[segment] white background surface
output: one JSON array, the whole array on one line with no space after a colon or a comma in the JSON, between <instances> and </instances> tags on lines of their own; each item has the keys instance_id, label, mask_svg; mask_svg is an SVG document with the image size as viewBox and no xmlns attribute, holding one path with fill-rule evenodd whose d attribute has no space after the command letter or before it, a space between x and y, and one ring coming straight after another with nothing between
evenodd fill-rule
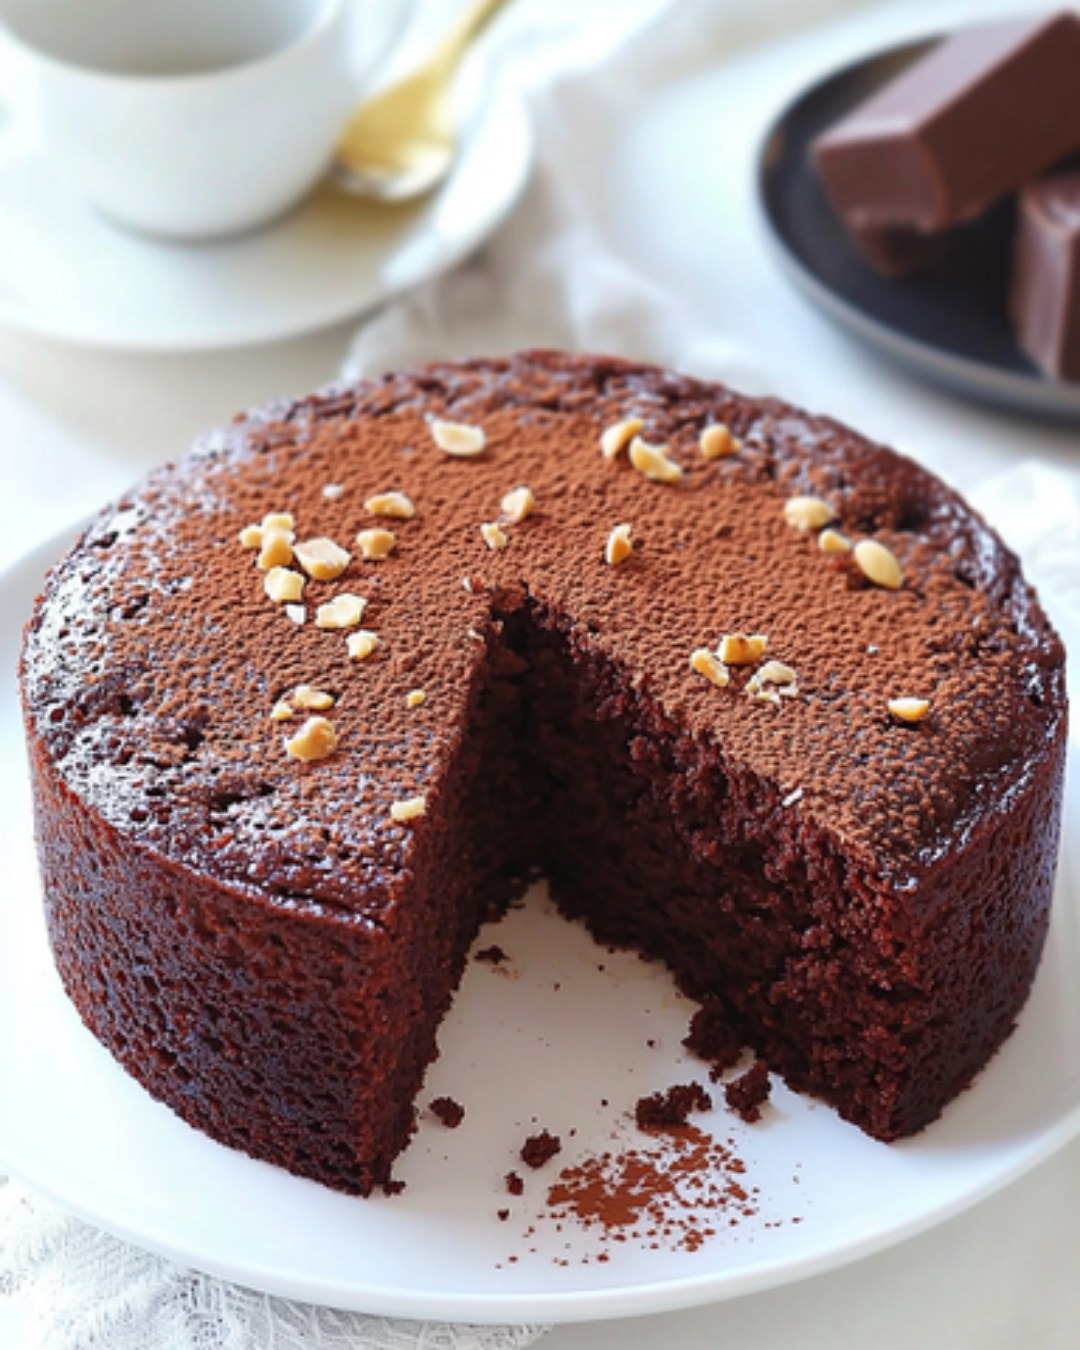
<instances>
[{"instance_id":1,"label":"white background surface","mask_svg":"<svg viewBox=\"0 0 1080 1350\"><path fill-rule=\"evenodd\" d=\"M1080 432L1074 427L1039 424L959 402L888 368L829 326L786 288L767 257L755 221L746 159L772 108L830 64L901 35L988 13L1039 7L1020 3L911 3L863 9L839 31L820 26L725 71L722 51L705 49L668 94L646 100L597 168L592 207L599 228L615 248L659 284L678 290L700 319L737 339L747 352L747 385L766 384L802 403L827 410L921 459L968 493L1022 457L1054 464L1080 483ZM1071 1350L1080 1340L1080 1147L1076 1143L1008 1190L926 1235L839 1272L770 1293L663 1318L557 1329L544 1344L552 1350L737 1345L743 1350L863 1346L895 1350L915 1344L943 1350L1025 1347ZM123 488L148 467L178 452L197 430L267 397L324 383L338 367L350 333L344 327L298 341L212 357L113 357L0 333L0 416L5 554L12 558ZM18 1329L5 1328L0 1303L0 1345L20 1345ZM807 2L806 18L830 8Z\"/></svg>"}]
</instances>

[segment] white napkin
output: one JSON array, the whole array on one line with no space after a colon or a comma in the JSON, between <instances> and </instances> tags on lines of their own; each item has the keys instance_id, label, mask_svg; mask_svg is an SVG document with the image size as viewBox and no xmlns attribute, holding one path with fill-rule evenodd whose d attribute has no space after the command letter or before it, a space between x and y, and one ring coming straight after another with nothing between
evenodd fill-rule
<instances>
[{"instance_id":1,"label":"white napkin","mask_svg":"<svg viewBox=\"0 0 1080 1350\"><path fill-rule=\"evenodd\" d=\"M699 324L684 306L619 260L589 211L590 168L614 141L623 113L647 92L772 36L855 6L857 0L731 0L619 0L523 0L493 37L503 69L528 86L539 139L537 173L518 211L487 249L470 264L394 305L359 330L346 363L345 374L371 373L430 358L499 352L536 344L614 351L729 382L747 392L767 392L772 385L763 356ZM539 1340L544 1328L443 1326L365 1317L270 1298L176 1266L95 1230L18 1184L0 1184L0 1297L7 1296L23 1323L19 1350L301 1350L509 1350ZM1022 466L981 491L978 504L1022 551L1035 578L1069 596L1080 614L1080 501L1067 478L1041 466Z\"/></svg>"}]
</instances>

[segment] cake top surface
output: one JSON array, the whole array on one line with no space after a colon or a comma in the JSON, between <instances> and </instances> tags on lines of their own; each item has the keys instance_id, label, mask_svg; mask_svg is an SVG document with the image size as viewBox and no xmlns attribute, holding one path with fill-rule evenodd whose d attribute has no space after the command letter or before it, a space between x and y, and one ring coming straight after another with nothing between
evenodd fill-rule
<instances>
[{"instance_id":1,"label":"cake top surface","mask_svg":"<svg viewBox=\"0 0 1080 1350\"><path fill-rule=\"evenodd\" d=\"M605 654L675 727L707 740L775 786L778 808L805 813L891 887L915 882L991 803L1005 804L1060 733L1065 710L1062 648L1011 554L957 496L921 468L826 418L616 359L533 352L502 360L436 365L270 407L239 419L102 513L50 577L26 638L22 679L28 714L69 787L117 829L225 883L287 903L375 917L424 822L395 819L389 807L453 789L442 776L465 729L467 693L488 653L494 623L528 597L561 620L572 640ZM352 556L335 580L306 579L301 614L269 599L254 554L237 541L242 529L276 511L293 515L297 541L329 537ZM850 553L825 553L817 530L794 527L784 506L798 495L823 498L844 537L883 544L903 567L899 590L870 583ZM337 747L326 759L301 763L283 749L308 713L277 723L273 709L302 684L330 693ZM628 418L683 471L677 482L653 482L627 460L600 454L601 433ZM690 667L691 653L734 633L769 635L763 659L730 669L723 688ZM344 592L367 600L359 628L377 633L378 645L365 660L349 656L347 631L317 626L316 608ZM480 453L454 456L435 444L434 420L483 429ZM768 659L786 664L798 678L794 695L766 685L767 701L748 696L747 684ZM416 510L410 520L374 515L364 502L387 491L405 492ZM359 530L391 529L394 551L369 562L354 542ZM713 424L731 430L735 453L706 459L699 438ZM517 524L499 513L505 494L528 486L536 508ZM627 523L634 551L616 566L604 560L612 529ZM888 711L896 698L929 699L929 714L909 724ZM491 548L480 527L499 520L505 547Z\"/></svg>"}]
</instances>

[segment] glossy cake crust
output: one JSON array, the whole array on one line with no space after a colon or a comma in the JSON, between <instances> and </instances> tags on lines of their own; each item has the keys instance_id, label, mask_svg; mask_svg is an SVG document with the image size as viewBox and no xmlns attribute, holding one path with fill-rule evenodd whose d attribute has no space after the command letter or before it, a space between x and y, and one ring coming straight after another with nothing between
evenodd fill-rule
<instances>
[{"instance_id":1,"label":"glossy cake crust","mask_svg":"<svg viewBox=\"0 0 1080 1350\"><path fill-rule=\"evenodd\" d=\"M63 981L88 1026L152 1093L215 1138L344 1190L365 1193L385 1179L413 1124L413 1103L476 926L542 869L562 907L601 935L666 960L689 993L721 1000L738 1032L793 1086L820 1094L871 1135L891 1140L929 1122L1000 1046L1029 990L1046 932L1057 847L1066 725L1062 648L1012 556L961 499L913 463L822 417L616 359L533 352L504 360L429 367L251 413L154 475L100 517L48 579L26 634L22 679L50 937ZM307 584L302 626L273 604L237 532L273 511L293 513L299 537L329 536L355 555L341 578ZM690 652L734 631L769 634L769 654L797 672L797 694L765 703L747 696L748 666L721 689L690 668ZM903 587L886 591L785 519L785 501L803 493L827 498L843 533L884 543L903 564ZM273 706L300 683L331 691L338 750L318 763L287 757ZM663 485L598 451L603 429L632 416L685 472ZM343 635L314 625L314 608L342 590L362 595L380 646L366 661L350 660ZM537 508L492 551L481 534L507 492L527 483ZM435 417L483 428L487 447L473 458L449 457L432 440ZM363 501L390 488L406 492L417 508L412 520L373 519ZM390 525L398 542L388 559L364 562L352 539L373 525ZM738 438L735 454L706 460L698 439L715 422ZM634 554L616 567L604 562L605 541L618 523L631 524ZM888 701L904 695L931 699L929 716L909 726L888 713ZM390 805L422 796L425 815L399 823Z\"/></svg>"}]
</instances>

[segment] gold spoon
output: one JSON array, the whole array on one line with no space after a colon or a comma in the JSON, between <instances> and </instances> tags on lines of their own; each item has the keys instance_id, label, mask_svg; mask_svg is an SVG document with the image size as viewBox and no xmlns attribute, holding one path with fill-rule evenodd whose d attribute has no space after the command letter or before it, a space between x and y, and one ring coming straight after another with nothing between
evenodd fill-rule
<instances>
[{"instance_id":1,"label":"gold spoon","mask_svg":"<svg viewBox=\"0 0 1080 1350\"><path fill-rule=\"evenodd\" d=\"M426 62L406 78L376 95L358 109L345 130L337 152L334 170L335 179L349 192L388 202L404 201L430 191L449 171L456 153L456 135L450 97L453 76L471 41L508 0L477 0L464 13Z\"/></svg>"}]
</instances>

